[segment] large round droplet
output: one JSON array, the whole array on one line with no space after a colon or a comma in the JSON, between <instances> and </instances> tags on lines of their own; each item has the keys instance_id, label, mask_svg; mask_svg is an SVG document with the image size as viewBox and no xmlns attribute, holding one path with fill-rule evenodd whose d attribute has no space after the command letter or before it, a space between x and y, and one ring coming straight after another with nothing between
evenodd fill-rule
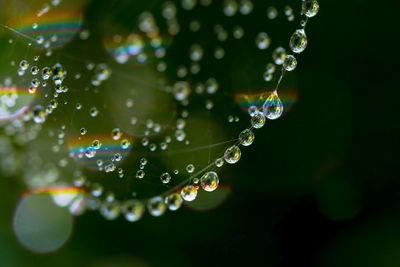
<instances>
[{"instance_id":1,"label":"large round droplet","mask_svg":"<svg viewBox=\"0 0 400 267\"><path fill-rule=\"evenodd\" d=\"M307 38L303 28L298 30L296 30L296 31L292 36L289 43L291 50L295 53L300 53L304 51L307 46Z\"/></svg>"},{"instance_id":2,"label":"large round droplet","mask_svg":"<svg viewBox=\"0 0 400 267\"><path fill-rule=\"evenodd\" d=\"M271 120L277 119L278 118L282 115L283 109L282 101L280 99L277 93L275 92L268 97L263 106L264 113L267 118Z\"/></svg>"},{"instance_id":3,"label":"large round droplet","mask_svg":"<svg viewBox=\"0 0 400 267\"><path fill-rule=\"evenodd\" d=\"M239 161L240 157L241 157L241 153L240 148L235 145L234 145L225 150L224 157L224 158L226 162L230 164L234 164Z\"/></svg>"},{"instance_id":4,"label":"large round droplet","mask_svg":"<svg viewBox=\"0 0 400 267\"><path fill-rule=\"evenodd\" d=\"M206 191L211 192L218 188L219 182L218 175L214 172L212 171L208 171L210 172L206 172L201 178L201 187Z\"/></svg>"},{"instance_id":5,"label":"large round droplet","mask_svg":"<svg viewBox=\"0 0 400 267\"><path fill-rule=\"evenodd\" d=\"M309 17L313 17L318 13L319 9L319 5L317 1L318 0L303 0L302 7L302 12L305 16Z\"/></svg>"}]
</instances>

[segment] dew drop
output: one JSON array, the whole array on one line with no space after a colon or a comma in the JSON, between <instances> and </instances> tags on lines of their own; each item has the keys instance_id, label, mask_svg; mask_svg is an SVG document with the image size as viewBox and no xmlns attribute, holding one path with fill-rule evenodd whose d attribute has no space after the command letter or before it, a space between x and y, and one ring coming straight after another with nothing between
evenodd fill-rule
<instances>
[{"instance_id":1,"label":"dew drop","mask_svg":"<svg viewBox=\"0 0 400 267\"><path fill-rule=\"evenodd\" d=\"M208 192L211 192L218 188L219 182L218 176L215 172L211 171L208 171L210 172L206 172L201 178L201 185L202 189Z\"/></svg>"},{"instance_id":2,"label":"dew drop","mask_svg":"<svg viewBox=\"0 0 400 267\"><path fill-rule=\"evenodd\" d=\"M239 147L235 145L231 146L232 147L227 148L224 154L224 158L226 162L230 164L234 164L238 162L241 156L241 152Z\"/></svg>"},{"instance_id":3,"label":"dew drop","mask_svg":"<svg viewBox=\"0 0 400 267\"><path fill-rule=\"evenodd\" d=\"M100 212L105 219L110 220L114 220L118 218L120 214L120 209L119 205L115 202L107 202L103 203L100 209Z\"/></svg>"},{"instance_id":4,"label":"dew drop","mask_svg":"<svg viewBox=\"0 0 400 267\"><path fill-rule=\"evenodd\" d=\"M184 186L181 190L181 194L182 198L186 201L192 201L197 198L197 193L198 187L196 186L190 185L186 185L188 186Z\"/></svg>"},{"instance_id":5,"label":"dew drop","mask_svg":"<svg viewBox=\"0 0 400 267\"><path fill-rule=\"evenodd\" d=\"M169 183L171 179L171 177L169 173L168 172L164 172L166 173L163 173L160 177L161 182L165 184Z\"/></svg>"},{"instance_id":6,"label":"dew drop","mask_svg":"<svg viewBox=\"0 0 400 267\"><path fill-rule=\"evenodd\" d=\"M277 47L274 51L273 50L272 57L276 65L282 65L284 60L286 56L286 51L285 49L281 47Z\"/></svg>"},{"instance_id":7,"label":"dew drop","mask_svg":"<svg viewBox=\"0 0 400 267\"><path fill-rule=\"evenodd\" d=\"M256 40L257 47L261 50L263 50L267 49L270 45L271 41L269 37L266 32L262 32L258 34Z\"/></svg>"},{"instance_id":8,"label":"dew drop","mask_svg":"<svg viewBox=\"0 0 400 267\"><path fill-rule=\"evenodd\" d=\"M239 134L239 138L240 142L243 146L250 146L254 141L255 136L253 132L249 129L245 129Z\"/></svg>"},{"instance_id":9,"label":"dew drop","mask_svg":"<svg viewBox=\"0 0 400 267\"><path fill-rule=\"evenodd\" d=\"M181 207L183 200L180 194L178 193L172 193L167 196L164 201L167 206L169 210L173 211L177 210Z\"/></svg>"},{"instance_id":10,"label":"dew drop","mask_svg":"<svg viewBox=\"0 0 400 267\"><path fill-rule=\"evenodd\" d=\"M145 208L142 202L138 200L137 200L132 199L128 200L124 203L123 204L121 208L122 211L126 220L130 222L134 222L137 221L142 218Z\"/></svg>"},{"instance_id":11,"label":"dew drop","mask_svg":"<svg viewBox=\"0 0 400 267\"><path fill-rule=\"evenodd\" d=\"M273 120L277 119L282 115L283 109L282 101L280 99L277 93L275 92L268 97L263 106L263 110L265 115L268 119Z\"/></svg>"},{"instance_id":12,"label":"dew drop","mask_svg":"<svg viewBox=\"0 0 400 267\"><path fill-rule=\"evenodd\" d=\"M300 53L302 52L306 49L307 45L307 38L304 29L298 29L300 30L296 30L294 34L292 36L289 43L291 50L295 53Z\"/></svg>"},{"instance_id":13,"label":"dew drop","mask_svg":"<svg viewBox=\"0 0 400 267\"><path fill-rule=\"evenodd\" d=\"M251 123L254 128L259 129L263 127L265 123L266 119L264 115L260 112L257 112L251 119Z\"/></svg>"},{"instance_id":14,"label":"dew drop","mask_svg":"<svg viewBox=\"0 0 400 267\"><path fill-rule=\"evenodd\" d=\"M303 0L302 7L302 13L306 16L310 18L315 16L318 13L319 9L319 5L317 1L318 0Z\"/></svg>"},{"instance_id":15,"label":"dew drop","mask_svg":"<svg viewBox=\"0 0 400 267\"><path fill-rule=\"evenodd\" d=\"M156 217L160 216L164 214L166 209L166 206L164 202L162 197L158 196L156 197L154 197L149 200L148 199L147 206L148 210L151 215Z\"/></svg>"},{"instance_id":16,"label":"dew drop","mask_svg":"<svg viewBox=\"0 0 400 267\"><path fill-rule=\"evenodd\" d=\"M297 66L297 62L296 58L292 55L287 55L285 58L284 63L283 61L283 66L286 71L293 71Z\"/></svg>"}]
</instances>

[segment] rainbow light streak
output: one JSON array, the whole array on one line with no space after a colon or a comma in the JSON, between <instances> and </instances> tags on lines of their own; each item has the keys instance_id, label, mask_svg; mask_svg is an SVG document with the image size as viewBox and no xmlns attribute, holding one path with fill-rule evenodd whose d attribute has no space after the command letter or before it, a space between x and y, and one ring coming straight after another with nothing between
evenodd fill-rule
<instances>
[{"instance_id":1,"label":"rainbow light streak","mask_svg":"<svg viewBox=\"0 0 400 267\"><path fill-rule=\"evenodd\" d=\"M68 42L81 30L83 18L82 11L74 9L68 10L54 10L39 17L35 14L31 14L9 21L9 25L19 32L36 40L41 36L44 38L44 42L50 41L50 48L55 48L63 46ZM33 43L33 46L37 48L43 48L44 44ZM38 24L36 28L33 27L34 24Z\"/></svg>"},{"instance_id":2,"label":"rainbow light streak","mask_svg":"<svg viewBox=\"0 0 400 267\"><path fill-rule=\"evenodd\" d=\"M235 103L239 105L239 106L243 111L247 112L248 108L252 106L256 106L260 110L262 110L264 103L266 99L272 92L266 92L268 93L262 92L264 93L246 94L235 94L234 99L235 97ZM299 96L297 90L283 90L278 93L281 100L284 108L284 113L290 110L298 100Z\"/></svg>"},{"instance_id":3,"label":"rainbow light streak","mask_svg":"<svg viewBox=\"0 0 400 267\"><path fill-rule=\"evenodd\" d=\"M23 197L27 195L37 194L56 195L61 195L59 194L68 195L81 195L86 196L87 194L86 190L84 188L78 187L53 187L55 188L50 188L34 189L23 193L22 196Z\"/></svg>"},{"instance_id":4,"label":"rainbow light streak","mask_svg":"<svg viewBox=\"0 0 400 267\"><path fill-rule=\"evenodd\" d=\"M68 139L67 144L69 149L69 153L70 157L74 159L77 163L89 169L95 170L100 168L97 164L97 160L102 160L104 164L103 166L112 162L116 165L120 164L130 153L132 149L133 141L133 137L123 135L119 140L115 140L109 135L97 135L93 136L81 136L77 138L72 138ZM85 153L89 147L91 147L93 140L99 140L102 144L100 148L96 150L95 154L92 158L88 158ZM128 139L130 143L129 148L123 149L121 145L121 140ZM112 159L118 152L122 157L120 161L112 161Z\"/></svg>"}]
</instances>

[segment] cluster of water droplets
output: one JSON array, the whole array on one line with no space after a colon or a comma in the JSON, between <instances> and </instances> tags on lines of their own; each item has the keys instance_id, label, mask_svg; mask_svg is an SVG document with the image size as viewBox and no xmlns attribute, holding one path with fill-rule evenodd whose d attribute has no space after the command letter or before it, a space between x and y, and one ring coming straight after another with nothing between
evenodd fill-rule
<instances>
[{"instance_id":1,"label":"cluster of water droplets","mask_svg":"<svg viewBox=\"0 0 400 267\"><path fill-rule=\"evenodd\" d=\"M254 132L263 127L267 121L280 118L283 113L283 105L278 93L279 85L286 72L296 70L298 55L306 49L308 41L305 31L308 19L318 14L319 6L317 0L303 0L301 4L303 19L289 40L289 54L284 47L278 46L272 51L271 62L266 62L266 68L260 71L265 82L271 82L280 69L279 79L273 92L264 94L262 107L251 106L246 110L250 116L250 124L238 134L234 144L229 145L221 155L205 168L197 170L193 162L185 165L186 172L180 173L178 169L163 170L156 178L159 184L166 187L167 191L159 195L141 199L136 198L135 194L123 201L119 200L113 192L106 192L106 187L99 182L91 182L79 171L73 174L73 186L87 189L85 194L79 194L68 203L71 214L80 215L86 210L98 210L103 217L109 220L115 220L122 214L128 222L138 221L144 214L146 209L153 216L162 216L167 210L177 211L185 201L190 202L195 200L200 189L209 192L215 191L220 183L217 170L225 165L237 164L242 156L242 149L253 144L255 139ZM186 52L189 63L176 66L175 79L171 84L167 84L164 91L170 94L179 107L179 111L171 133L155 140L150 137L160 135L166 127L152 118L142 122L146 129L142 136L135 138L139 145L151 154L161 151L168 151L169 146L175 144L190 145L190 134L186 129L190 113L188 107L193 95L201 95L205 110L212 110L215 104L215 97L221 89L221 85L217 78L210 75L194 85L189 78L198 75L205 66L200 63L210 52L203 44L195 42L189 45ZM177 16L178 11L192 11L198 4L205 8L212 4L212 0L183 0L179 8L175 2L167 1L161 6L161 14L167 26L168 37L160 35L160 27L154 15L147 11L140 14L138 18L138 27L141 33L133 33L126 36L116 35L111 39L115 48L110 53L118 64L143 63L153 59L157 62L156 67L157 72L162 73L168 71L169 66L165 60L167 49L163 44L168 38L178 36L182 29ZM50 66L38 66L39 56L32 61L24 59L18 63L17 75L22 78L28 71L32 77L29 88L29 94L37 94L44 86L54 89L46 92L47 103L34 105L26 114L25 121L42 125L51 113L59 107L59 96L69 91L67 84L67 71L60 62ZM123 181L128 175L144 182L150 175L145 174L153 168L147 157L141 157L133 174L119 166L126 157L122 151L130 151L135 144L120 127L116 127L106 134L117 144L117 148L105 157L100 156L105 148L106 139L96 138L85 146L81 145L74 156L79 160L96 159L96 169L105 173L116 173ZM228 53L222 44L231 36L236 40L242 39L247 34L243 26L237 25L230 29L220 24L215 24L212 30L218 42L211 53L215 60L223 60ZM88 63L85 70L90 71L90 84L99 90L114 73L107 63ZM222 12L227 18L239 15L246 16L253 12L255 5L252 0L225 0L222 4ZM263 51L268 50L273 43L268 33L262 30L251 40L256 49ZM97 119L103 107L99 105L87 106L90 118ZM194 33L200 31L204 25L198 20L193 18L189 24L190 31ZM271 5L266 11L267 18L273 20L277 18L279 10ZM295 17L292 7L286 6L283 11L288 21L293 21ZM78 132L79 138L90 136L91 132L87 127L79 127ZM58 145L64 144L64 126L58 134ZM41 16L50 11L50 5L46 4L37 15ZM135 100L127 99L125 107L130 108L136 105ZM239 116L228 115L228 122L239 122ZM88 39L88 31L82 30L80 34L82 40ZM86 107L80 103L76 103L73 108L78 111ZM139 119L133 116L129 122L134 126L138 124ZM180 174L186 177L174 184ZM61 2L53 0L51 4L56 7ZM77 73L74 77L78 81L82 75ZM43 40L39 38L38 43L42 44ZM47 54L51 55L48 49Z\"/></svg>"}]
</instances>

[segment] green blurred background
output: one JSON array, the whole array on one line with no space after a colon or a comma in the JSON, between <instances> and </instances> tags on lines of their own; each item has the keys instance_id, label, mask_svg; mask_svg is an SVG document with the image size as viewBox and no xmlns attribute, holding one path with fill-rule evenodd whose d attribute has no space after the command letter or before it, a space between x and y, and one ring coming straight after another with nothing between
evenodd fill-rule
<instances>
[{"instance_id":1,"label":"green blurred background","mask_svg":"<svg viewBox=\"0 0 400 267\"><path fill-rule=\"evenodd\" d=\"M395 24L386 22L386 18L395 18L395 8L388 5L377 6L376 2L356 0L343 2L320 0L321 12L308 24L309 45L296 71L299 100L295 107L282 119L271 122L268 128L268 138L258 138L256 144L248 149L239 163L223 170L234 190L220 207L206 212L198 212L183 208L175 213L169 212L157 219L147 215L140 221L130 225L121 218L112 222L106 221L97 213L89 212L76 219L73 234L68 243L58 251L45 255L36 255L22 248L14 237L11 225L11 218L20 193L24 191L19 182L6 178L0 178L0 266L238 266L400 266L400 186L398 157L400 118L398 110L398 92L396 88L399 65L396 50L391 48L397 37Z\"/></svg>"}]
</instances>

